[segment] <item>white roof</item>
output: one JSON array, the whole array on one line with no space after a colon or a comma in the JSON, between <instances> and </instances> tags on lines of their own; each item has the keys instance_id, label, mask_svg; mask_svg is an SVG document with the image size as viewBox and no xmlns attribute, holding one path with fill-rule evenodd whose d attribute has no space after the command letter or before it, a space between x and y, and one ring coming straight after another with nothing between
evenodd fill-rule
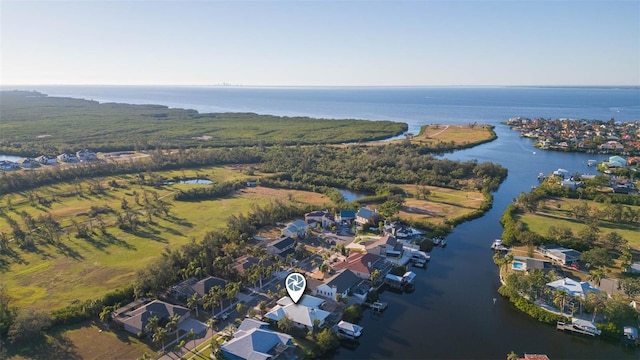
<instances>
[{"instance_id":1,"label":"white roof","mask_svg":"<svg viewBox=\"0 0 640 360\"><path fill-rule=\"evenodd\" d=\"M567 291L571 296L579 296L584 298L587 291L600 292L600 290L594 288L587 282L578 282L572 279L568 278L564 278L548 283L546 285L556 289Z\"/></svg>"},{"instance_id":2,"label":"white roof","mask_svg":"<svg viewBox=\"0 0 640 360\"><path fill-rule=\"evenodd\" d=\"M277 322L285 316L289 317L293 322L307 326L312 327L315 319L319 319L321 325L330 314L329 312L319 309L315 309L304 306L291 303L291 304L284 306L278 305L264 316Z\"/></svg>"},{"instance_id":3,"label":"white roof","mask_svg":"<svg viewBox=\"0 0 640 360\"><path fill-rule=\"evenodd\" d=\"M323 299L309 295L303 295L303 297L299 300L298 305L306 306L307 307L314 308L318 309L325 301ZM284 306L289 305L294 303L289 296L285 296L281 298L276 302L279 305Z\"/></svg>"}]
</instances>

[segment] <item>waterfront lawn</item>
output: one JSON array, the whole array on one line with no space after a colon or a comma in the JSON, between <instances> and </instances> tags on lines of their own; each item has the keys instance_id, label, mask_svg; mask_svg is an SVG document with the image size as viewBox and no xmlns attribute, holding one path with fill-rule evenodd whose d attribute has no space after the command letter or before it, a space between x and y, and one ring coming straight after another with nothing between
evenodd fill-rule
<instances>
[{"instance_id":1,"label":"waterfront lawn","mask_svg":"<svg viewBox=\"0 0 640 360\"><path fill-rule=\"evenodd\" d=\"M99 298L105 293L130 283L139 269L143 268L168 248L175 248L192 240L200 241L207 232L226 226L226 219L233 214L247 214L254 205L265 205L276 199L308 203L320 206L327 205L331 201L323 195L304 191L268 189L259 187L242 189L232 196L220 199L195 202L175 202L172 195L176 190L176 185L169 185L159 188L135 185L119 188L107 188L103 194L91 195L86 190L89 183L81 181L80 185L84 190L82 196L60 197L46 207L38 204L31 206L26 194L13 195L12 210L8 209L6 196L0 204L5 215L0 218L0 228L9 233L10 228L4 216L9 216L18 222L24 231L25 226L20 214L23 210L35 218L49 212L69 234L62 233L58 244L36 242L35 249L29 251L20 249L14 242L10 243L11 255L3 255L1 266L2 279L13 299L12 303L20 308L36 305L42 309L53 309L68 305L73 302ZM78 238L72 220L80 224L88 224L91 206L109 207L121 213L122 198L126 198L131 207L141 211L139 220L146 221L146 215L136 203L133 193L135 189L140 195L145 191L155 191L171 205L169 216L153 216L153 223L140 226L136 231L124 231L117 226L114 212L101 214L105 227L105 233L98 229L96 219L91 220L95 229L87 238ZM33 190L42 196L49 196L58 191L65 192L74 185L57 185ZM211 169L203 170L210 177L218 170L220 179L229 179L229 169ZM99 179L105 184L114 179L124 186L131 175Z\"/></svg>"},{"instance_id":2,"label":"waterfront lawn","mask_svg":"<svg viewBox=\"0 0 640 360\"><path fill-rule=\"evenodd\" d=\"M493 126L485 125L426 125L421 128L421 132L412 139L412 141L431 145L441 142L447 143L452 142L457 146L467 145L481 143L490 140L495 136L492 130Z\"/></svg>"},{"instance_id":3,"label":"waterfront lawn","mask_svg":"<svg viewBox=\"0 0 640 360\"><path fill-rule=\"evenodd\" d=\"M400 212L398 217L410 219L426 221L437 224L441 224L445 221L460 217L479 209L484 200L482 193L475 191L448 189L429 186L401 185L400 187L410 196L405 199L405 203ZM426 200L416 198L422 187L431 191Z\"/></svg>"},{"instance_id":4,"label":"waterfront lawn","mask_svg":"<svg viewBox=\"0 0 640 360\"><path fill-rule=\"evenodd\" d=\"M550 226L559 227L567 227L571 229L573 233L577 235L582 230L588 226L584 223L574 218L570 209L581 202L587 201L583 200L560 198L547 199L544 208L537 212L533 213L516 214L516 220L523 222L528 229L544 236L547 236L547 230ZM616 232L629 242L628 245L640 252L640 224L635 224L614 222L604 219L600 219L600 237L612 232ZM608 205L592 201L588 201L589 208L602 210ZM640 206L623 205L631 207L635 211L640 211Z\"/></svg>"}]
</instances>

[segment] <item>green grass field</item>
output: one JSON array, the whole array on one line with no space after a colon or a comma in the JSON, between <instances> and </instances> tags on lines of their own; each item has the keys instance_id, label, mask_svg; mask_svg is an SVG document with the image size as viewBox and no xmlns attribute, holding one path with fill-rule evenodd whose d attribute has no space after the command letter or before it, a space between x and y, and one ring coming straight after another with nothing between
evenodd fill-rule
<instances>
[{"instance_id":1,"label":"green grass field","mask_svg":"<svg viewBox=\"0 0 640 360\"><path fill-rule=\"evenodd\" d=\"M479 209L484 199L482 193L475 191L460 190L440 188L429 186L423 186L431 191L431 193L426 200L419 200L415 198L416 194L418 190L415 185L403 185L399 186L412 196L405 200L405 205L398 215L403 218L428 221L437 224L442 223L447 220L459 217L476 210Z\"/></svg>"},{"instance_id":2,"label":"green grass field","mask_svg":"<svg viewBox=\"0 0 640 360\"><path fill-rule=\"evenodd\" d=\"M545 207L537 213L532 213L518 214L516 218L524 223L529 230L536 232L542 235L547 235L547 230L550 226L559 227L569 227L575 235L581 230L587 227L583 222L574 219L569 209L574 206L579 202L585 200L569 199L553 199L547 201ZM601 219L600 226L601 232L601 236L614 231L628 241L630 246L636 250L640 250L640 224L617 223ZM588 203L591 208L597 208L601 210L605 208L606 204L589 201ZM640 206L631 206L636 211L640 210ZM560 208L556 207L559 203Z\"/></svg>"},{"instance_id":3,"label":"green grass field","mask_svg":"<svg viewBox=\"0 0 640 360\"><path fill-rule=\"evenodd\" d=\"M2 281L14 299L13 303L20 307L36 306L45 309L59 308L77 300L81 301L98 298L108 291L127 284L134 279L136 271L144 267L167 248L174 248L193 240L200 241L206 233L226 225L226 219L232 214L248 213L254 204L263 205L277 199L289 199L321 206L330 202L327 198L320 194L301 191L268 189L259 187L243 189L233 197L199 202L175 202L171 196L179 187L198 186L202 185L169 185L158 188L127 184L127 188L108 189L103 195L88 195L60 198L48 208L41 206L31 206L26 194L14 195L12 202L13 210L8 210L5 198L0 205L6 216L12 217L24 228L23 221L18 213L24 211L36 218L47 211L65 228L69 228L70 236L62 235L60 245L38 244L36 251L22 251L12 242L13 257L3 255ZM121 199L126 198L130 205L135 208L134 190L141 194L144 190L155 191L171 203L170 217L154 217L154 224L143 227L136 233L126 232L117 228L114 214L103 214L107 235L96 229L89 239L77 238L71 224L72 219L80 223L86 223L89 219L87 214L91 206L108 206L120 212ZM197 174L219 181L243 178L243 173L228 167L185 171L187 177ZM72 185L58 185L34 190L42 196L50 196L55 193L70 191ZM0 216L0 229L10 233L6 218ZM131 176L118 176L115 180L124 185ZM100 179L106 183L112 179Z\"/></svg>"}]
</instances>

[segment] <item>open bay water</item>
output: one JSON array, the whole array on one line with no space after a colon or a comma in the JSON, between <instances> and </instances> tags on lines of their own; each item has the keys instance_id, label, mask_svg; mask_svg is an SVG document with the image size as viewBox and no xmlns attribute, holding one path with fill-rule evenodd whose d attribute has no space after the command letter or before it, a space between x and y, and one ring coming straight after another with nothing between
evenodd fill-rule
<instances>
[{"instance_id":1,"label":"open bay water","mask_svg":"<svg viewBox=\"0 0 640 360\"><path fill-rule=\"evenodd\" d=\"M565 168L570 172L595 173L596 169L587 167L587 159L601 160L606 156L544 151L533 148L533 141L519 137L518 133L499 123L515 116L633 121L640 120L640 88L475 87L379 88L313 88L153 87L39 86L21 88L27 90L36 90L54 96L70 96L106 102L118 102L138 104L160 104L172 107L196 109L201 112L250 112L275 115L403 121L409 124L409 131L417 133L421 125L434 123L445 124L467 124L472 123L496 125L497 141L445 155L449 159L488 161L496 162L509 169L509 175L494 195L494 206L484 217L460 225L447 237L447 248L436 248L426 269L411 268L418 274L415 291L410 294L383 293L381 298L389 303L389 307L380 318L373 318L367 310L361 323L365 329L359 345L353 350L341 348L335 358L342 359L504 359L511 350L520 353L545 353L552 359L640 359L640 352L622 347L619 343L580 337L559 332L552 326L541 324L514 308L509 302L498 295L498 271L492 260L491 241L500 237L502 229L498 221L506 206L521 193L536 185L538 172L549 173L558 168Z\"/></svg>"}]
</instances>

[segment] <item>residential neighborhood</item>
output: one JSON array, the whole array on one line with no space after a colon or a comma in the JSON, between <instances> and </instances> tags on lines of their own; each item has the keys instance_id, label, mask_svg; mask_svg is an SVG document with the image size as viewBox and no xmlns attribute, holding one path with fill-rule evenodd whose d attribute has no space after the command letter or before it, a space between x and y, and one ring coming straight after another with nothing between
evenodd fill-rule
<instances>
[{"instance_id":1,"label":"residential neighborhood","mask_svg":"<svg viewBox=\"0 0 640 360\"><path fill-rule=\"evenodd\" d=\"M182 340L187 344L192 338L194 344L206 344L211 339L220 338L219 355L229 359L295 359L299 357L298 343L295 338L297 332L316 334L320 331L328 331L342 341L355 341L367 331L345 315L349 308L367 309L380 315L386 305L378 301L379 295L386 288L403 291L414 285L416 275L407 268L417 256L428 260L428 255L410 243L422 233L398 222L388 223L377 233L358 230L378 217L375 209L363 208L353 211L353 218L337 220L350 211L341 210L333 214L324 209L306 213L303 219L296 219L280 225L280 235L274 238L258 236L251 253L235 258L229 265L230 272L227 278L208 276L185 276L155 298L143 297L114 309L105 320L119 330L140 338L157 338L159 331L162 335L162 348L167 359L193 349L187 347L169 351ZM308 279L305 294L296 304L283 292L284 278L293 271L302 273ZM391 233L415 234L401 240L394 237ZM360 242L358 246L351 246L356 240Z\"/></svg>"},{"instance_id":2,"label":"residential neighborhood","mask_svg":"<svg viewBox=\"0 0 640 360\"><path fill-rule=\"evenodd\" d=\"M640 156L640 121L632 122L617 122L613 119L605 121L567 119L553 119L516 117L508 120L507 123L512 129L520 132L520 136L537 139L536 146L542 149L562 151L574 151L594 153L610 153Z\"/></svg>"}]
</instances>

